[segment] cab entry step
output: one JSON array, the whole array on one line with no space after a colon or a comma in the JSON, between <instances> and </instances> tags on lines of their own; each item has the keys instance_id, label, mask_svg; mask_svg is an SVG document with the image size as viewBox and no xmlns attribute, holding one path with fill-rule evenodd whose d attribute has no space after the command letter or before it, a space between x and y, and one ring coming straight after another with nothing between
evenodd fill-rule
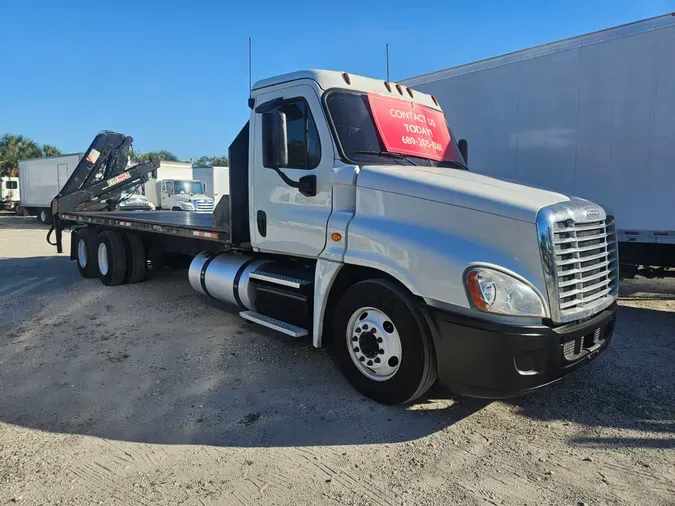
<instances>
[{"instance_id":1,"label":"cab entry step","mask_svg":"<svg viewBox=\"0 0 675 506\"><path fill-rule=\"evenodd\" d=\"M310 285L311 281L297 277L287 275L275 272L259 270L257 270L249 275L250 279L254 279L292 288L299 289L304 286Z\"/></svg>"},{"instance_id":2,"label":"cab entry step","mask_svg":"<svg viewBox=\"0 0 675 506\"><path fill-rule=\"evenodd\" d=\"M304 329L283 321L272 318L253 311L243 311L238 314L246 320L259 324L263 326L280 332L293 337L302 337L308 335L308 331Z\"/></svg>"}]
</instances>

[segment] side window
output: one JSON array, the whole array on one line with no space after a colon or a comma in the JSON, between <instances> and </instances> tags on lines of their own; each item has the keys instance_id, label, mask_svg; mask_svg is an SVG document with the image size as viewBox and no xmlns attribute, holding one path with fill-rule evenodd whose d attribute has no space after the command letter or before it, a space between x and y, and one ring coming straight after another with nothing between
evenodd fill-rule
<instances>
[{"instance_id":1,"label":"side window","mask_svg":"<svg viewBox=\"0 0 675 506\"><path fill-rule=\"evenodd\" d=\"M15 181L6 181L5 185L6 187L6 189L17 189L17 182Z\"/></svg>"},{"instance_id":2,"label":"side window","mask_svg":"<svg viewBox=\"0 0 675 506\"><path fill-rule=\"evenodd\" d=\"M320 161L321 155L321 149L318 131L310 109L307 103L304 99L293 99L283 103L278 109L286 114L288 135L288 153L289 167L304 169L313 169L317 167Z\"/></svg>"},{"instance_id":3,"label":"side window","mask_svg":"<svg viewBox=\"0 0 675 506\"><path fill-rule=\"evenodd\" d=\"M167 182L166 183L166 189L169 195L170 193L170 195L174 194L174 185L173 181L169 181Z\"/></svg>"}]
</instances>

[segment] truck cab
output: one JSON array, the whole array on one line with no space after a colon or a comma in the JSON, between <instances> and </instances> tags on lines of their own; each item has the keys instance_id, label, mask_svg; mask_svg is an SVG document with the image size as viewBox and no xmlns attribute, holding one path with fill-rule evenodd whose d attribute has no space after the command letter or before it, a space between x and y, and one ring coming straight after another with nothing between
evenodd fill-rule
<instances>
[{"instance_id":1,"label":"truck cab","mask_svg":"<svg viewBox=\"0 0 675 506\"><path fill-rule=\"evenodd\" d=\"M0 179L0 209L12 211L16 209L19 204L20 199L19 184L19 177L3 176Z\"/></svg>"},{"instance_id":2,"label":"truck cab","mask_svg":"<svg viewBox=\"0 0 675 506\"><path fill-rule=\"evenodd\" d=\"M214 202L212 198L206 195L205 185L201 181L193 180L187 180L170 179L157 181L158 188L158 192L160 196L160 208L175 211L190 211L204 213L211 213L214 208Z\"/></svg>"},{"instance_id":3,"label":"truck cab","mask_svg":"<svg viewBox=\"0 0 675 506\"><path fill-rule=\"evenodd\" d=\"M190 275L193 287L208 295L211 270L228 287L227 279L237 279L247 296L237 297L245 318L278 329L309 329L316 347L327 345L346 377L362 392L383 402L404 402L420 395L436 380L456 393L494 398L525 392L556 380L584 364L608 346L613 332L618 288L616 237L613 217L599 205L564 195L475 174L468 169L468 141L455 139L435 97L388 82L342 73L317 70L298 72L258 82L252 89L250 120L229 149L231 196L227 206L233 245L244 245L253 255L266 255L256 270L226 254L222 263L205 253L194 260Z\"/></svg>"}]
</instances>

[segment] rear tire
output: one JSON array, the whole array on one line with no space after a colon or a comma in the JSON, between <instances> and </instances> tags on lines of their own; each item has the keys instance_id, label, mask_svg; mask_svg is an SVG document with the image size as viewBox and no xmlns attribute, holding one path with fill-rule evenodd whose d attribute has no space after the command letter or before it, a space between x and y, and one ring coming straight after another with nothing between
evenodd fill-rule
<instances>
[{"instance_id":1,"label":"rear tire","mask_svg":"<svg viewBox=\"0 0 675 506\"><path fill-rule=\"evenodd\" d=\"M126 271L124 283L137 283L146 279L147 271L146 253L145 248L141 239L137 234L128 232L122 235L126 252Z\"/></svg>"},{"instance_id":2,"label":"rear tire","mask_svg":"<svg viewBox=\"0 0 675 506\"><path fill-rule=\"evenodd\" d=\"M107 286L115 286L123 284L125 278L127 266L125 246L120 234L118 232L108 230L100 233L98 237L97 256L101 282Z\"/></svg>"},{"instance_id":3,"label":"rear tire","mask_svg":"<svg viewBox=\"0 0 675 506\"><path fill-rule=\"evenodd\" d=\"M42 208L44 209L39 209L38 212L37 218L40 223L45 224L51 224L52 222L52 216L49 209Z\"/></svg>"},{"instance_id":4,"label":"rear tire","mask_svg":"<svg viewBox=\"0 0 675 506\"><path fill-rule=\"evenodd\" d=\"M335 307L329 350L333 359L351 384L362 394L382 404L399 404L411 402L422 395L433 385L437 377L436 363L432 338L423 318L412 297L402 288L390 281L382 279L372 279L357 283L345 291Z\"/></svg>"},{"instance_id":5,"label":"rear tire","mask_svg":"<svg viewBox=\"0 0 675 506\"><path fill-rule=\"evenodd\" d=\"M76 242L76 260L78 269L82 277L87 278L94 278L100 276L98 265L97 251L98 243L96 231L91 229L79 229L74 239Z\"/></svg>"}]
</instances>

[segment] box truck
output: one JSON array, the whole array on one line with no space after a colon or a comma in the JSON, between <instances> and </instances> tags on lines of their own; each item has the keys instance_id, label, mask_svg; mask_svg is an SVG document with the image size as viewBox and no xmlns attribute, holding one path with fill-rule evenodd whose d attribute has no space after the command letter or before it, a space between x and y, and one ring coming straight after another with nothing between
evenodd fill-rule
<instances>
[{"instance_id":1,"label":"box truck","mask_svg":"<svg viewBox=\"0 0 675 506\"><path fill-rule=\"evenodd\" d=\"M160 161L160 167L153 172L149 181L143 185L145 195L156 208L174 211L190 211L208 213L213 212L214 206L213 198L205 194L205 188L203 183L193 177L193 171L191 163Z\"/></svg>"},{"instance_id":2,"label":"box truck","mask_svg":"<svg viewBox=\"0 0 675 506\"><path fill-rule=\"evenodd\" d=\"M437 98L455 132L471 143L471 169L477 172L592 200L612 210L617 221L622 274L668 275L667 267L675 267L675 210L671 191L675 184L675 63L675 15L666 15L408 79L401 82Z\"/></svg>"},{"instance_id":3,"label":"box truck","mask_svg":"<svg viewBox=\"0 0 675 506\"><path fill-rule=\"evenodd\" d=\"M19 205L20 200L19 191L19 177L3 176L0 179L0 209L11 211L21 207Z\"/></svg>"},{"instance_id":4,"label":"box truck","mask_svg":"<svg viewBox=\"0 0 675 506\"><path fill-rule=\"evenodd\" d=\"M20 203L23 215L30 216L36 216L41 223L51 223L52 215L50 208L52 201L62 188L83 156L83 152L65 155L32 159L19 161Z\"/></svg>"},{"instance_id":5,"label":"box truck","mask_svg":"<svg viewBox=\"0 0 675 506\"><path fill-rule=\"evenodd\" d=\"M205 189L205 194L216 202L224 195L229 195L229 167L219 166L214 166L210 167L193 167L193 178L204 183Z\"/></svg>"},{"instance_id":6,"label":"box truck","mask_svg":"<svg viewBox=\"0 0 675 506\"><path fill-rule=\"evenodd\" d=\"M198 293L239 306L241 318L294 337L311 336L314 347L326 347L345 377L364 395L387 404L405 403L420 397L436 382L458 394L495 398L517 395L548 384L587 364L609 346L614 328L618 282L615 218L603 207L583 199L503 181L467 170L468 144L452 136L436 98L399 84L334 71L308 70L256 82L249 97L250 117L230 146L230 194L221 197L213 215L163 211L128 213L106 211L99 202L109 193L142 183L160 162L155 159L121 172L114 161L123 158L131 139L120 134L102 133L94 140L87 153L116 145L111 164L81 162L72 179L81 180L94 170L103 174L102 181L85 188L69 182L53 203L55 242L60 250L63 227L72 227L70 255L83 277L97 277L107 286L141 281L166 251L192 255L187 278Z\"/></svg>"}]
</instances>

